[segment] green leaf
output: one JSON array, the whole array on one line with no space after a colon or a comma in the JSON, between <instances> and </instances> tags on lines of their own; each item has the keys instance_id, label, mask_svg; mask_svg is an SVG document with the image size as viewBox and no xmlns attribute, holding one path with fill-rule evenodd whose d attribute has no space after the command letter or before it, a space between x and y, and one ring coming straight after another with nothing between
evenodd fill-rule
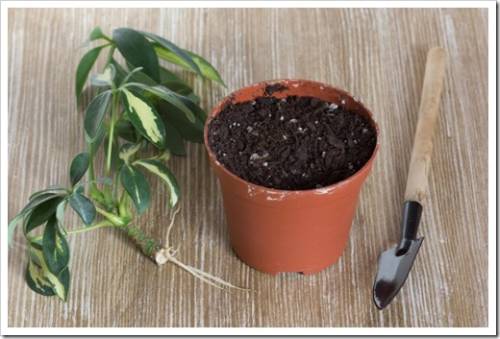
<instances>
[{"instance_id":1,"label":"green leaf","mask_svg":"<svg viewBox=\"0 0 500 339\"><path fill-rule=\"evenodd\" d=\"M133 82L135 83L129 83L130 86L136 87L141 89L152 94L157 97L168 102L184 113L190 122L194 122L196 119L193 113L184 103L181 99L183 97L161 85L155 86L149 86Z\"/></svg>"},{"instance_id":2,"label":"green leaf","mask_svg":"<svg viewBox=\"0 0 500 339\"><path fill-rule=\"evenodd\" d=\"M51 273L57 275L68 266L70 254L69 253L69 246L66 239L59 228L57 218L54 214L47 222L43 235L42 245L44 258Z\"/></svg>"},{"instance_id":3,"label":"green leaf","mask_svg":"<svg viewBox=\"0 0 500 339\"><path fill-rule=\"evenodd\" d=\"M166 140L166 147L175 155L182 156L186 156L186 151L184 143L181 135L172 124L164 120L164 123L167 137Z\"/></svg>"},{"instance_id":4,"label":"green leaf","mask_svg":"<svg viewBox=\"0 0 500 339\"><path fill-rule=\"evenodd\" d=\"M92 41L100 39L104 39L108 41L112 40L111 39L103 33L100 27L98 26L96 26L91 32L89 37L90 41Z\"/></svg>"},{"instance_id":5,"label":"green leaf","mask_svg":"<svg viewBox=\"0 0 500 339\"><path fill-rule=\"evenodd\" d=\"M129 121L122 119L120 119L115 126L116 134L123 139L130 142L135 143L139 140L138 139L137 135L133 126Z\"/></svg>"},{"instance_id":6,"label":"green leaf","mask_svg":"<svg viewBox=\"0 0 500 339\"><path fill-rule=\"evenodd\" d=\"M165 147L165 127L154 106L152 105L144 99L124 88L122 89L124 104L130 121L137 131L156 146L161 149Z\"/></svg>"},{"instance_id":7,"label":"green leaf","mask_svg":"<svg viewBox=\"0 0 500 339\"><path fill-rule=\"evenodd\" d=\"M185 60L179 57L174 53L170 50L165 48L158 44L154 44L154 49L157 54L159 58L178 65L190 71L193 71L201 75L206 78L214 81L220 84L225 87L226 86L217 70L206 60L202 57L196 54L186 50L185 51L196 65L199 70L199 72L192 68L190 64L186 63Z\"/></svg>"},{"instance_id":8,"label":"green leaf","mask_svg":"<svg viewBox=\"0 0 500 339\"><path fill-rule=\"evenodd\" d=\"M140 143L134 144L133 144L128 143L123 145L122 146L119 153L120 160L121 159L128 165L130 162L130 158L139 151L142 145Z\"/></svg>"},{"instance_id":9,"label":"green leaf","mask_svg":"<svg viewBox=\"0 0 500 339\"><path fill-rule=\"evenodd\" d=\"M86 197L76 190L69 198L69 202L74 211L79 215L82 220L86 225L90 225L94 221L96 214L96 209L93 203Z\"/></svg>"},{"instance_id":10,"label":"green leaf","mask_svg":"<svg viewBox=\"0 0 500 339\"><path fill-rule=\"evenodd\" d=\"M103 73L99 73L92 76L91 79L91 84L98 87L112 87L114 83L114 81L116 74L116 70L114 66L115 65L110 64L104 69Z\"/></svg>"},{"instance_id":11,"label":"green leaf","mask_svg":"<svg viewBox=\"0 0 500 339\"><path fill-rule=\"evenodd\" d=\"M145 168L152 173L158 176L166 185L169 190L169 203L170 207L174 207L177 203L179 199L180 193L179 186L175 177L169 169L161 162L157 160L139 160L134 163Z\"/></svg>"},{"instance_id":12,"label":"green leaf","mask_svg":"<svg viewBox=\"0 0 500 339\"><path fill-rule=\"evenodd\" d=\"M58 275L51 273L45 260L43 253L42 243L39 241L34 241L30 243L30 258L26 274L26 281L31 289L40 294L48 296L56 295L61 299L65 301L67 298L69 287L69 270L66 268Z\"/></svg>"},{"instance_id":13,"label":"green leaf","mask_svg":"<svg viewBox=\"0 0 500 339\"><path fill-rule=\"evenodd\" d=\"M159 67L158 58L150 42L140 33L130 28L118 28L113 31L113 39L118 49L126 60L136 67L143 67L144 72L157 82L160 80L159 73Z\"/></svg>"},{"instance_id":14,"label":"green leaf","mask_svg":"<svg viewBox=\"0 0 500 339\"><path fill-rule=\"evenodd\" d=\"M90 142L95 141L99 135L100 130L102 126L103 121L109 105L112 94L111 91L106 91L93 98L93 99L88 106L85 113L84 126L85 131L88 138Z\"/></svg>"},{"instance_id":15,"label":"green leaf","mask_svg":"<svg viewBox=\"0 0 500 339\"><path fill-rule=\"evenodd\" d=\"M156 49L162 49L169 53L178 60L183 63L184 67L186 67L191 70L201 75L203 75L199 67L189 54L187 52L168 40L161 37L155 34L146 32L140 32L155 42L155 47L154 51L157 53Z\"/></svg>"},{"instance_id":16,"label":"green leaf","mask_svg":"<svg viewBox=\"0 0 500 339\"><path fill-rule=\"evenodd\" d=\"M174 126L177 131L181 134L182 138L188 141L199 143L203 143L203 132L204 124L200 119L196 119L195 123L190 122L186 117L184 113L179 110L174 106L167 102L161 101L156 106L160 115L161 119L165 122L169 123Z\"/></svg>"},{"instance_id":17,"label":"green leaf","mask_svg":"<svg viewBox=\"0 0 500 339\"><path fill-rule=\"evenodd\" d=\"M80 61L76 71L75 92L77 100L78 102L86 81L90 72L90 71L98 57L102 49L108 45L102 45L104 46L99 46L92 49L85 54Z\"/></svg>"},{"instance_id":18,"label":"green leaf","mask_svg":"<svg viewBox=\"0 0 500 339\"><path fill-rule=\"evenodd\" d=\"M202 123L203 126L207 118L207 115L205 111L197 104L191 101L184 100L185 103L195 115Z\"/></svg>"},{"instance_id":19,"label":"green leaf","mask_svg":"<svg viewBox=\"0 0 500 339\"><path fill-rule=\"evenodd\" d=\"M29 215L26 220L25 229L25 234L27 234L40 225L48 221L48 220L56 211L58 205L64 198L57 196L53 198L42 203L35 207Z\"/></svg>"},{"instance_id":20,"label":"green leaf","mask_svg":"<svg viewBox=\"0 0 500 339\"><path fill-rule=\"evenodd\" d=\"M149 185L144 175L133 167L128 165L124 165L121 169L120 174L121 181L123 186L132 200L139 214L143 213L149 206L150 202L150 190Z\"/></svg>"},{"instance_id":21,"label":"green leaf","mask_svg":"<svg viewBox=\"0 0 500 339\"><path fill-rule=\"evenodd\" d=\"M73 186L78 183L85 174L89 166L89 154L90 153L85 152L78 154L72 161L71 165L70 166L70 177L71 185Z\"/></svg>"},{"instance_id":22,"label":"green leaf","mask_svg":"<svg viewBox=\"0 0 500 339\"><path fill-rule=\"evenodd\" d=\"M160 67L160 83L163 84L166 82L170 82L169 81L182 83L187 86L187 84L178 76L174 73L167 69L161 66Z\"/></svg>"},{"instance_id":23,"label":"green leaf","mask_svg":"<svg viewBox=\"0 0 500 339\"><path fill-rule=\"evenodd\" d=\"M87 144L87 148L89 155L90 153L90 158L94 158L96 154L102 144L105 137L107 133L106 129L101 126L98 130L96 137L92 140L85 132L85 137Z\"/></svg>"}]
</instances>

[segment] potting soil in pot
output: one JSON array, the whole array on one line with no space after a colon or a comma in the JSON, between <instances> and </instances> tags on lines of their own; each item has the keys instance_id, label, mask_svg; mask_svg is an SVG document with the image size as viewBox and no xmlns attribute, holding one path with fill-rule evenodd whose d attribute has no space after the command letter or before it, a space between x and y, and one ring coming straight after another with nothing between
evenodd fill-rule
<instances>
[{"instance_id":1,"label":"potting soil in pot","mask_svg":"<svg viewBox=\"0 0 500 339\"><path fill-rule=\"evenodd\" d=\"M367 119L355 112L351 112L336 104L309 97L290 96L282 99L271 97L260 97L253 101L227 105L210 123L208 131L208 142L218 161L236 175L250 182L270 188L289 190L299 190L323 187L340 181L352 175L368 161L372 154L376 145L376 132Z\"/></svg>"}]
</instances>

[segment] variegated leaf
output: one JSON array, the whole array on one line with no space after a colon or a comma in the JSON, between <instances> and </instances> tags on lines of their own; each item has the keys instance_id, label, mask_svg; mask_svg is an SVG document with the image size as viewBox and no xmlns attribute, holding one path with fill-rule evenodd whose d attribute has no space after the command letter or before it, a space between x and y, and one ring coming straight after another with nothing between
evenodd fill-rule
<instances>
[{"instance_id":1,"label":"variegated leaf","mask_svg":"<svg viewBox=\"0 0 500 339\"><path fill-rule=\"evenodd\" d=\"M43 235L42 245L44 258L48 268L53 274L58 275L62 270L66 268L69 262L69 247L67 242L59 227L56 215L54 215L47 222Z\"/></svg>"},{"instance_id":2,"label":"variegated leaf","mask_svg":"<svg viewBox=\"0 0 500 339\"><path fill-rule=\"evenodd\" d=\"M183 97L178 94L164 86L159 85L155 86L150 86L144 85L140 83L130 83L127 85L139 88L156 96L157 97L170 103L184 113L190 122L195 122L196 118L195 116L188 106L187 107L181 99Z\"/></svg>"},{"instance_id":3,"label":"variegated leaf","mask_svg":"<svg viewBox=\"0 0 500 339\"><path fill-rule=\"evenodd\" d=\"M179 186L175 177L169 169L161 162L157 160L139 160L134 163L143 167L160 178L166 185L169 191L169 204L172 208L177 204L180 195L180 191Z\"/></svg>"},{"instance_id":4,"label":"variegated leaf","mask_svg":"<svg viewBox=\"0 0 500 339\"><path fill-rule=\"evenodd\" d=\"M169 52L179 60L183 62L189 69L201 75L202 73L197 64L187 52L168 40L157 35L152 33L144 32L140 32L145 36L155 42L155 45Z\"/></svg>"},{"instance_id":5,"label":"variegated leaf","mask_svg":"<svg viewBox=\"0 0 500 339\"><path fill-rule=\"evenodd\" d=\"M143 213L149 206L150 202L150 189L149 184L144 175L140 171L129 165L125 165L121 167L120 175L121 181L123 186L132 200L139 214Z\"/></svg>"},{"instance_id":6,"label":"variegated leaf","mask_svg":"<svg viewBox=\"0 0 500 339\"><path fill-rule=\"evenodd\" d=\"M29 260L28 265L26 271L25 278L28 285L33 291L39 294L46 296L51 296L55 295L55 290L54 292L53 286L49 279L45 276L45 272L43 271L42 267L36 264L31 260Z\"/></svg>"},{"instance_id":7,"label":"variegated leaf","mask_svg":"<svg viewBox=\"0 0 500 339\"><path fill-rule=\"evenodd\" d=\"M196 65L200 72L198 72L189 64L184 60L170 50L159 44L154 44L155 51L159 58L178 65L188 70L196 72L206 78L217 82L223 86L226 87L226 86L217 70L206 60L200 56L196 54L189 51L184 51L193 61Z\"/></svg>"},{"instance_id":8,"label":"variegated leaf","mask_svg":"<svg viewBox=\"0 0 500 339\"><path fill-rule=\"evenodd\" d=\"M44 258L43 251L42 242L40 238L30 243L30 257L26 275L26 279L29 287L38 293L49 296L52 295L56 295L61 299L65 301L67 298L69 286L69 271L67 267L57 275L51 273Z\"/></svg>"},{"instance_id":9,"label":"variegated leaf","mask_svg":"<svg viewBox=\"0 0 500 339\"><path fill-rule=\"evenodd\" d=\"M141 147L141 143L133 144L127 143L123 145L122 146L120 150L119 157L128 165L130 162L131 157L139 151Z\"/></svg>"},{"instance_id":10,"label":"variegated leaf","mask_svg":"<svg viewBox=\"0 0 500 339\"><path fill-rule=\"evenodd\" d=\"M220 84L225 87L227 87L221 77L217 70L206 60L202 57L192 52L188 51L185 51L189 54L200 69L203 76L208 79L212 80Z\"/></svg>"},{"instance_id":11,"label":"variegated leaf","mask_svg":"<svg viewBox=\"0 0 500 339\"><path fill-rule=\"evenodd\" d=\"M147 101L136 94L124 88L122 90L125 107L130 121L137 131L157 147L161 149L165 147L165 128L163 122L156 111L156 109Z\"/></svg>"}]
</instances>

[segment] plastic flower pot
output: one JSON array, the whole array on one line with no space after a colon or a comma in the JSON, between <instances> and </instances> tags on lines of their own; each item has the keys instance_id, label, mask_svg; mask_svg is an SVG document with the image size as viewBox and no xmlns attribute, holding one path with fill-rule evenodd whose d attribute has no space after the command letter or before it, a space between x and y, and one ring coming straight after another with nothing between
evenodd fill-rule
<instances>
[{"instance_id":1,"label":"plastic flower pot","mask_svg":"<svg viewBox=\"0 0 500 339\"><path fill-rule=\"evenodd\" d=\"M218 161L208 142L208 130L210 122L227 104L248 101L265 95L266 86L279 83L285 87L271 95L280 99L291 95L314 97L343 106L368 118L376 130L377 140L379 135L378 127L368 109L346 92L328 85L316 82L303 80L279 80L262 82L238 90L222 100L211 112L205 125L204 136L210 162L219 180L222 191L226 218L229 229L231 246L240 259L255 269L272 274L283 272L300 272L306 274L316 273L335 263L341 255L347 243L361 188L370 171L379 146L378 141L371 157L364 166L351 176L342 181L322 188L296 191L271 189L248 182L232 173Z\"/></svg>"}]
</instances>

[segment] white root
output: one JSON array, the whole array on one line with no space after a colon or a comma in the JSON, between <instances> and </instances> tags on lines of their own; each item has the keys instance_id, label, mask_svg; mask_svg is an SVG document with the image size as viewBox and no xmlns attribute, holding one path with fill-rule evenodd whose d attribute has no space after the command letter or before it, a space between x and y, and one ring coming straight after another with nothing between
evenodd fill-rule
<instances>
[{"instance_id":1,"label":"white root","mask_svg":"<svg viewBox=\"0 0 500 339\"><path fill-rule=\"evenodd\" d=\"M167 233L165 246L155 254L155 261L159 266L170 262L185 270L187 272L206 283L220 289L225 289L227 288L245 291L250 291L250 289L240 287L232 284L211 274L189 265L182 262L175 257L178 251L179 247L175 249L170 245L170 237L175 221L176 216L181 208L177 208L172 215L171 221L167 229Z\"/></svg>"}]
</instances>

